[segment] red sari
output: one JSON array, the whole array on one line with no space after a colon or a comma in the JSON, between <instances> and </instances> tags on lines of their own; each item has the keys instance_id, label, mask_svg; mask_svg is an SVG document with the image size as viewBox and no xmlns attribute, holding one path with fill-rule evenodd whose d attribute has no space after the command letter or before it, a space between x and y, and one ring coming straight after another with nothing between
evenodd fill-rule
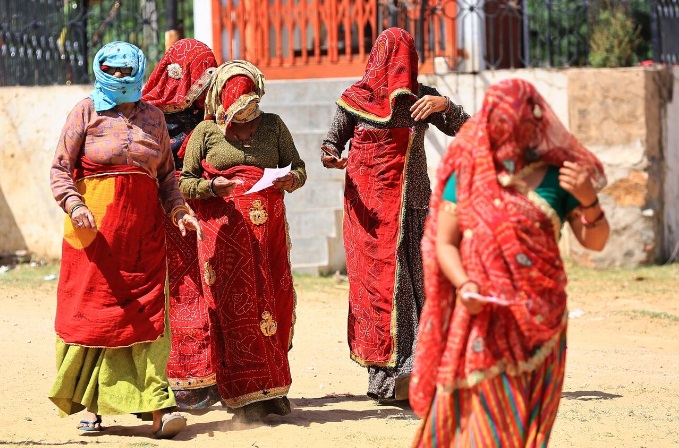
<instances>
[{"instance_id":1,"label":"red sari","mask_svg":"<svg viewBox=\"0 0 679 448\"><path fill-rule=\"evenodd\" d=\"M77 188L84 198L97 223L97 230L74 227L70 218L66 215L60 276L57 292L56 332L65 343L93 347L125 347L136 343L154 341L162 335L164 330L165 237L162 227L163 210L158 199L158 189L155 180L135 166L98 165L83 156L74 174Z\"/></svg>"},{"instance_id":2,"label":"red sari","mask_svg":"<svg viewBox=\"0 0 679 448\"><path fill-rule=\"evenodd\" d=\"M405 217L405 188L408 181L406 167L415 128L392 128L382 129L359 126L354 131L346 169L343 234L347 261L347 271L350 285L349 302L348 336L352 359L364 366L396 366L398 356L396 344L397 331L395 298L398 294L399 257ZM370 122L387 123L392 118L394 102L397 96L406 95L415 99L418 90L417 75L417 57L412 36L400 28L389 28L379 35L371 52L363 78L346 90L338 101L339 107Z\"/></svg>"},{"instance_id":3,"label":"red sari","mask_svg":"<svg viewBox=\"0 0 679 448\"><path fill-rule=\"evenodd\" d=\"M521 190L516 179L530 162L541 160L550 165L560 166L568 159L589 168L595 185L604 186L602 164L568 132L532 85L521 80L508 80L489 87L481 111L464 125L450 146L439 168L422 245L427 299L421 317L419 339L410 391L410 401L416 413L424 419L412 446L544 446L548 441L558 406L565 366L566 298L566 277L555 237L558 233L545 211L545 201ZM472 316L465 307L456 305L453 287L440 270L436 256L437 216L445 184L453 171L457 178L457 215L463 236L460 246L462 263L470 278L478 284L481 294L499 297L511 302L509 306L486 305L480 313Z\"/></svg>"},{"instance_id":4,"label":"red sari","mask_svg":"<svg viewBox=\"0 0 679 448\"><path fill-rule=\"evenodd\" d=\"M177 227L166 214L163 219L167 245L169 296L169 317L172 341L167 367L167 375L179 408L196 409L208 407L219 400L215 384L215 370L212 357L207 303L203 296L201 276L198 262L197 239L195 232L189 232L183 237ZM161 109L164 113L171 139L171 147L175 160L176 168L180 170L185 147L193 130L203 116L202 106L196 107L196 101L208 86L217 63L212 50L202 42L189 38L176 41L160 60L143 89L143 100Z\"/></svg>"},{"instance_id":5,"label":"red sari","mask_svg":"<svg viewBox=\"0 0 679 448\"><path fill-rule=\"evenodd\" d=\"M289 247L283 194L273 187L247 195L243 195L261 176L264 170L250 166L238 166L221 172L203 162L204 174L207 179L218 176L244 181L229 197L195 201L196 212L204 232L204 241L199 242L198 250L204 285L203 289L210 306L210 317L213 337L212 344L216 368L217 382L222 399L228 407L239 408L254 402L286 396L291 383L290 369L287 356L293 333L295 298L289 258Z\"/></svg>"}]
</instances>

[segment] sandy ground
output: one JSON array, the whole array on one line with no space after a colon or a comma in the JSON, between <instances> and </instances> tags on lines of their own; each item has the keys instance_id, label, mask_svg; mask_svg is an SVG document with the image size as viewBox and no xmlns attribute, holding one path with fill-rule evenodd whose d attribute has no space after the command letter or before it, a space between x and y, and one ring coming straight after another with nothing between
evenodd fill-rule
<instances>
[{"instance_id":1,"label":"sandy ground","mask_svg":"<svg viewBox=\"0 0 679 448\"><path fill-rule=\"evenodd\" d=\"M174 446L207 447L408 447L419 422L409 408L378 406L366 397L367 373L349 359L346 337L347 286L330 279L297 278L298 301L295 345L290 355L294 381L290 395L294 413L285 417L272 416L263 424L240 426L219 405L205 412L188 415L190 426L173 441L159 441L150 437L149 426L128 415L104 417L105 433L83 433L75 429L80 416L61 418L47 397L55 371L53 321L56 281L43 281L43 276L58 271L57 266L46 266L24 281L12 281L15 270L0 275L0 364L5 392L0 404L0 445L69 447L87 445L119 447L165 447ZM550 447L679 447L679 264L669 267L599 274L571 267L570 310L578 316L570 320L567 377Z\"/></svg>"}]
</instances>

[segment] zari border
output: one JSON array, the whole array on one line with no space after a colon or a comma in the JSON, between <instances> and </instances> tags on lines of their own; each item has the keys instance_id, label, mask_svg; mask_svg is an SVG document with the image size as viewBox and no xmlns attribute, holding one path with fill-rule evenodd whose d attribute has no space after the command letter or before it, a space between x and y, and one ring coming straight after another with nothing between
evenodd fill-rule
<instances>
[{"instance_id":1,"label":"zari border","mask_svg":"<svg viewBox=\"0 0 679 448\"><path fill-rule=\"evenodd\" d=\"M203 388L212 386L216 384L216 375L217 374L213 373L205 377L199 378L182 379L176 378L168 378L171 389L176 390L186 390Z\"/></svg>"},{"instance_id":2,"label":"zari border","mask_svg":"<svg viewBox=\"0 0 679 448\"><path fill-rule=\"evenodd\" d=\"M370 366L389 367L395 367L398 356L398 334L397 330L398 310L395 299L397 299L401 265L398 261L399 250L401 246L403 238L403 224L406 217L406 193L408 182L407 170L413 141L415 136L415 132L411 132L409 136L407 148L405 156L403 172L403 180L401 190L401 203L399 213L400 216L397 237L396 250L394 254L396 261L396 269L394 277L394 286L392 296L392 309L390 327L390 335L393 342L391 355L389 361L383 362L367 361L350 351L350 358L360 365L366 367Z\"/></svg>"},{"instance_id":3,"label":"zari border","mask_svg":"<svg viewBox=\"0 0 679 448\"><path fill-rule=\"evenodd\" d=\"M296 316L297 296L293 281L292 289L293 295L293 307L292 312L290 333L289 337L288 346L289 351L292 347L292 343L294 335L294 328L296 321ZM289 230L289 226L284 209L284 218L286 237L287 253L288 263L290 267L292 266L291 261L291 255L290 257L292 246L291 239Z\"/></svg>"},{"instance_id":4,"label":"zari border","mask_svg":"<svg viewBox=\"0 0 679 448\"><path fill-rule=\"evenodd\" d=\"M391 120L393 112L391 104L398 95L417 95L409 89L404 87L393 91L390 95L389 102L390 100L390 112L388 116L384 117L380 117L376 115L368 113L364 111L356 109L349 105L341 98L336 101L336 104L341 108L352 114L362 118L366 120L378 123L385 123Z\"/></svg>"},{"instance_id":5,"label":"zari border","mask_svg":"<svg viewBox=\"0 0 679 448\"><path fill-rule=\"evenodd\" d=\"M556 211L553 209L549 203L535 192L532 190L528 191L526 195L528 199L546 215L552 222L554 230L554 236L556 241L558 242L560 237L562 222Z\"/></svg>"},{"instance_id":6,"label":"zari border","mask_svg":"<svg viewBox=\"0 0 679 448\"><path fill-rule=\"evenodd\" d=\"M206 90L209 85L212 76L216 70L216 68L209 68L204 72L202 76L195 81L190 87L182 104L175 104L163 106L156 106L166 114L176 113L184 110L191 106L194 103L195 99L199 97L202 92Z\"/></svg>"},{"instance_id":7,"label":"zari border","mask_svg":"<svg viewBox=\"0 0 679 448\"><path fill-rule=\"evenodd\" d=\"M286 386L254 392L231 399L224 399L223 401L226 406L232 408L239 408L248 404L286 396L288 393L290 386Z\"/></svg>"},{"instance_id":8,"label":"zari border","mask_svg":"<svg viewBox=\"0 0 679 448\"><path fill-rule=\"evenodd\" d=\"M516 364L509 364L503 361L498 362L497 364L485 370L477 370L470 373L464 378L455 381L449 384L437 384L437 392L451 393L455 390L460 389L470 388L482 382L493 378L504 372L511 376L517 376L524 373L533 371L542 365L544 361L554 350L558 344L563 332L567 330L568 310L566 310L563 315L559 330L538 349L535 354L525 361L521 361Z\"/></svg>"}]
</instances>

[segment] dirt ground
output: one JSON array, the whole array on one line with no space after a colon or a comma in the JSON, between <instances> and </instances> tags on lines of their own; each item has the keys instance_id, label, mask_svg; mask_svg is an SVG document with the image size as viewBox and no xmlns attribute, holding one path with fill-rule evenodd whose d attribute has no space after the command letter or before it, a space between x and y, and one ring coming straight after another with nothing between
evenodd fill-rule
<instances>
[{"instance_id":1,"label":"dirt ground","mask_svg":"<svg viewBox=\"0 0 679 448\"><path fill-rule=\"evenodd\" d=\"M0 400L0 445L59 447L94 445L105 447L321 447L408 447L419 422L409 408L378 406L366 397L367 373L350 360L346 341L347 285L332 278L297 277L298 305L294 347L290 355L293 380L290 396L294 413L285 417L272 416L263 424L240 426L219 405L205 412L189 414L189 427L173 441L159 441L150 437L150 426L130 416L104 416L104 433L83 433L75 429L80 416L61 418L47 397L55 373L53 321L56 283L49 275L59 273L56 264L39 267L22 266L0 274L0 364L6 398ZM627 271L595 272L569 266L570 319L567 377L550 447L679 447L679 265Z\"/></svg>"}]
</instances>

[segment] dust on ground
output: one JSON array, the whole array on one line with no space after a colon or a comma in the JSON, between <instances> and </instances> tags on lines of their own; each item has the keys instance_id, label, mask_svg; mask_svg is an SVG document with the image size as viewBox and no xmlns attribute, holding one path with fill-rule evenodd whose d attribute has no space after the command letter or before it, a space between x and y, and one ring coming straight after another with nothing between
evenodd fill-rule
<instances>
[{"instance_id":1,"label":"dust on ground","mask_svg":"<svg viewBox=\"0 0 679 448\"><path fill-rule=\"evenodd\" d=\"M350 360L346 338L347 284L334 278L296 277L297 299L297 322L293 349L290 354L293 382L289 397L294 411L288 417L270 416L263 424L239 425L219 405L203 412L188 414L189 427L172 441L152 439L149 425L129 415L104 417L105 432L87 434L76 430L80 415L61 418L47 396L55 375L54 320L57 265L36 266L25 264L0 274L0 364L6 397L0 401L0 445L55 447L89 446L118 447L314 447L408 447L420 421L408 407L379 406L365 396L368 373ZM569 308L573 317L569 321L566 381L550 447L679 447L679 265L628 270L596 272L569 265Z\"/></svg>"}]
</instances>

